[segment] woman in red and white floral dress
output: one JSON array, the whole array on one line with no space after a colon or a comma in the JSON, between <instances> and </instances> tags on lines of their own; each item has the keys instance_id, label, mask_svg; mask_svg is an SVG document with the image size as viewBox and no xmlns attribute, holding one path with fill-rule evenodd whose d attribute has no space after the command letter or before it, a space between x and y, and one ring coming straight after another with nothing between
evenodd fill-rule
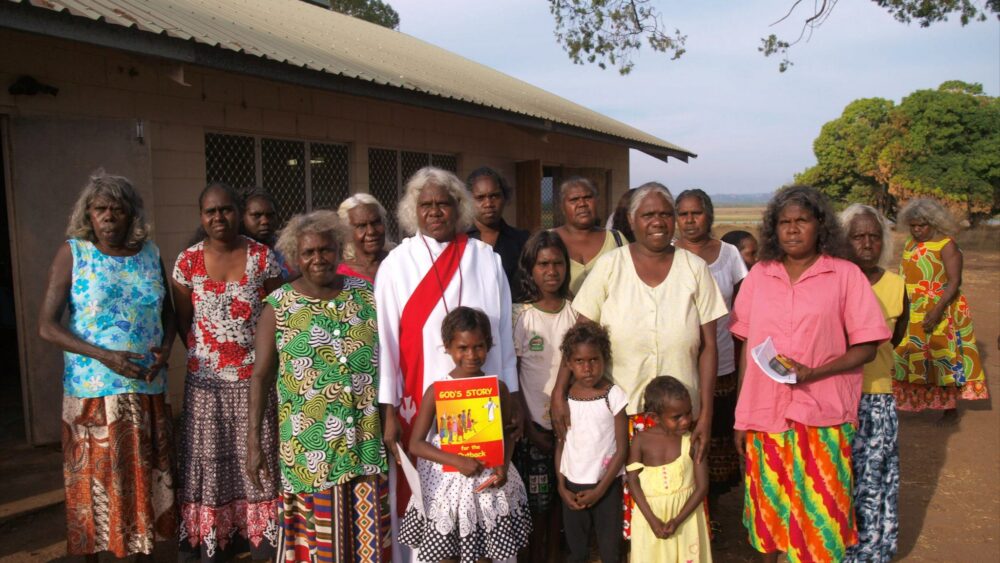
<instances>
[{"instance_id":1,"label":"woman in red and white floral dress","mask_svg":"<svg viewBox=\"0 0 1000 563\"><path fill-rule=\"evenodd\" d=\"M271 249L239 234L240 199L234 190L223 184L211 184L202 192L199 202L203 239L180 254L175 265L172 285L179 329L188 350L182 428L180 433L178 501L181 513L180 534L180 554L204 561L223 561L248 550L254 560L274 560L278 533L276 517L278 496L274 395L272 391L261 434L269 474L261 476L262 489L255 488L245 473L250 383L254 361L254 333L264 296L280 285L280 269Z\"/></svg>"}]
</instances>

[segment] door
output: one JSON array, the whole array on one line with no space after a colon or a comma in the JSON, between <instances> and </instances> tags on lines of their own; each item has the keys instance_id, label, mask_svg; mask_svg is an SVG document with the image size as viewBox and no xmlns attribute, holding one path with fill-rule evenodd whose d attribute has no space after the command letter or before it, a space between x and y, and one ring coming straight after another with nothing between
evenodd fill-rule
<instances>
[{"instance_id":1,"label":"door","mask_svg":"<svg viewBox=\"0 0 1000 563\"><path fill-rule=\"evenodd\" d=\"M542 165L540 160L516 162L516 184L514 189L517 215L517 227L533 232L541 228L541 213L542 199L541 195L542 173Z\"/></svg>"},{"instance_id":2,"label":"door","mask_svg":"<svg viewBox=\"0 0 1000 563\"><path fill-rule=\"evenodd\" d=\"M141 129L134 120L82 119L45 116L11 117L9 131L9 158L10 184L7 189L10 224L15 311L21 363L20 368L27 441L34 445L59 442L63 363L61 353L38 337L37 315L42 299L49 266L58 246L65 241L64 233L72 206L91 172L98 168L129 178L142 196L148 220L152 220L153 209L150 150L138 133Z\"/></svg>"}]
</instances>

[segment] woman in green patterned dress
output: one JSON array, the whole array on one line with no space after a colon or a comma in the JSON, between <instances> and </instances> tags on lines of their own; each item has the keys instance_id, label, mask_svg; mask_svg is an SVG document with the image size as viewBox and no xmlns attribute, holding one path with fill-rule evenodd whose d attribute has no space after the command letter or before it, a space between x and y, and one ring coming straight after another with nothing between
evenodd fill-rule
<instances>
[{"instance_id":1,"label":"woman in green patterned dress","mask_svg":"<svg viewBox=\"0 0 1000 563\"><path fill-rule=\"evenodd\" d=\"M251 390L247 472L254 483L264 469L260 430L268 387L278 385L279 464L282 478L278 561L313 561L318 560L380 562L390 560L387 472L377 400L377 329L374 296L363 281L336 274L341 243L341 225L335 212L324 210L293 217L281 234L276 246L303 275L268 295L257 327L256 358Z\"/></svg>"}]
</instances>

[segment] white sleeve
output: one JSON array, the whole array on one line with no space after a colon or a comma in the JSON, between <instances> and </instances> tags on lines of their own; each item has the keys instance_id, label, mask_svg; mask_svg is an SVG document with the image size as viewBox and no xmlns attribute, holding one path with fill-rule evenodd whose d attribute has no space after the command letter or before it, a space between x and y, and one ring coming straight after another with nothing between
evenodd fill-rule
<instances>
[{"instance_id":1,"label":"white sleeve","mask_svg":"<svg viewBox=\"0 0 1000 563\"><path fill-rule=\"evenodd\" d=\"M374 285L379 339L378 361L379 373L378 402L397 406L402 392L401 386L403 380L399 363L399 328L402 306L396 294L395 287L392 281L393 260L390 254L377 272Z\"/></svg>"},{"instance_id":2,"label":"white sleeve","mask_svg":"<svg viewBox=\"0 0 1000 563\"><path fill-rule=\"evenodd\" d=\"M499 333L494 340L500 362L500 377L508 387L509 393L519 392L519 384L517 372L517 361L513 343L512 316L512 302L510 290L506 276L502 267L502 263L499 254L493 253L495 276L497 277L500 290L499 309L500 307Z\"/></svg>"},{"instance_id":3,"label":"white sleeve","mask_svg":"<svg viewBox=\"0 0 1000 563\"><path fill-rule=\"evenodd\" d=\"M608 402L612 412L616 415L628 406L628 399L623 389L618 386L613 384L608 393ZM638 406L636 406L636 410L638 410Z\"/></svg>"},{"instance_id":4,"label":"white sleeve","mask_svg":"<svg viewBox=\"0 0 1000 563\"><path fill-rule=\"evenodd\" d=\"M745 278L748 274L748 270L738 249L734 245L733 248L734 252L730 252L730 260L734 284L734 285Z\"/></svg>"}]
</instances>

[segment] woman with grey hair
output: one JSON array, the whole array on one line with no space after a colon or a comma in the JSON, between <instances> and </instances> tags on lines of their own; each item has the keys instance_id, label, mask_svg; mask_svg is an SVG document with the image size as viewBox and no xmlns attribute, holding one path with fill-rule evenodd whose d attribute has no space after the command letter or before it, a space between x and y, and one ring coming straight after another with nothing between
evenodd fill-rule
<instances>
[{"instance_id":1,"label":"woman with grey hair","mask_svg":"<svg viewBox=\"0 0 1000 563\"><path fill-rule=\"evenodd\" d=\"M100 551L109 551L119 558L152 553L155 541L173 539L176 529L176 511L173 494L171 416L165 400L166 364L175 333L172 308L166 296L167 282L157 246L150 239L142 199L127 179L99 170L92 175L75 203L66 233L68 240L56 251L39 317L39 336L64 351L62 417L68 553L96 562ZM60 322L65 309L69 310L68 327Z\"/></svg>"},{"instance_id":2,"label":"woman with grey hair","mask_svg":"<svg viewBox=\"0 0 1000 563\"><path fill-rule=\"evenodd\" d=\"M473 224L474 212L471 199L463 183L453 173L427 166L414 174L407 183L405 194L398 207L398 221L403 231L410 235L388 254L376 275L375 294L378 307L379 349L379 400L384 409L385 443L391 453L398 457L397 441L408 445L414 416L427 388L453 370L454 362L444 351L440 327L446 314L460 305L481 309L489 319L495 345L489 351L482 369L485 373L498 375L512 393L518 392L518 384L512 334L512 308L510 291L500 258L488 245L465 234ZM398 516L404 512L409 494L400 481L400 493L395 495L393 525L396 530Z\"/></svg>"},{"instance_id":3,"label":"woman with grey hair","mask_svg":"<svg viewBox=\"0 0 1000 563\"><path fill-rule=\"evenodd\" d=\"M569 269L570 289L574 294L578 292L600 256L628 242L621 233L613 229L604 229L599 225L597 211L598 189L592 181L583 177L571 177L560 184L558 199L564 224L554 230L564 242L569 252L570 260Z\"/></svg>"},{"instance_id":4,"label":"woman with grey hair","mask_svg":"<svg viewBox=\"0 0 1000 563\"><path fill-rule=\"evenodd\" d=\"M672 245L676 218L673 196L663 185L647 185L636 190L629 207L629 220L636 238L635 242L602 255L572 302L579 316L577 322L595 322L608 328L612 349L612 360L607 369L612 380L627 393L631 428L641 428L650 422L643 415L642 394L647 382L660 375L671 374L688 388L692 401L693 416L697 421L692 430L692 445L697 463L704 462L711 438L711 423L717 360L716 320L727 314L727 308L705 261L693 253ZM569 369L562 368L553 389L551 407L553 423L558 433L564 435L570 423L566 394L569 383Z\"/></svg>"},{"instance_id":5,"label":"woman with grey hair","mask_svg":"<svg viewBox=\"0 0 1000 563\"><path fill-rule=\"evenodd\" d=\"M896 351L898 355L894 393L900 410L919 411L926 409L943 410L941 424L957 423L957 399L979 400L988 398L988 389L976 343L968 302L961 292L963 265L962 253L953 238L957 234L958 225L948 212L935 200L921 198L910 201L899 214L896 226L909 229L910 235L904 246L900 272L905 279L910 305L910 314L907 337Z\"/></svg>"},{"instance_id":6,"label":"woman with grey hair","mask_svg":"<svg viewBox=\"0 0 1000 563\"><path fill-rule=\"evenodd\" d=\"M377 331L374 296L369 282L337 273L342 242L341 225L334 211L320 210L293 217L282 231L276 245L302 275L267 295L257 326L255 341L256 357L250 391L247 476L258 487L261 473L266 467L262 427L269 396L276 384L278 395L278 452L282 489L278 510L281 530L277 562L315 560L326 556L338 561L390 562L387 516L387 466L378 408ZM324 536L312 530L343 530Z\"/></svg>"},{"instance_id":7,"label":"woman with grey hair","mask_svg":"<svg viewBox=\"0 0 1000 563\"><path fill-rule=\"evenodd\" d=\"M899 344L905 335L908 318L908 304L903 277L884 269L883 265L891 254L891 232L886 219L873 207L853 203L839 215L851 249L851 259L865 274L880 305L888 329L893 331L891 340L879 344L875 359L863 365L862 393L858 410L858 427L852 442L852 464L854 472L854 503L858 532L858 543L848 548L845 561L861 561L877 563L889 563L896 553L898 541L898 502L899 480L898 425L895 401L892 392L894 369L893 348Z\"/></svg>"},{"instance_id":8,"label":"woman with grey hair","mask_svg":"<svg viewBox=\"0 0 1000 563\"><path fill-rule=\"evenodd\" d=\"M347 239L342 246L343 261L339 264L337 273L362 279L372 285L380 264L385 258L387 254L386 225L386 210L377 199L367 193L358 193L344 200L338 208L337 213L347 233Z\"/></svg>"}]
</instances>

